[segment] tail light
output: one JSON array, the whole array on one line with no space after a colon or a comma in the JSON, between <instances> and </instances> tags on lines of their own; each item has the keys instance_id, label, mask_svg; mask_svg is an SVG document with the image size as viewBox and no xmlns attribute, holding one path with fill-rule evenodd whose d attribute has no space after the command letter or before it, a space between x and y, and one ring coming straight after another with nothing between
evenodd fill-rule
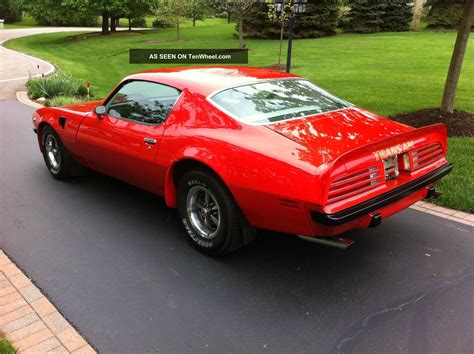
<instances>
[{"instance_id":1,"label":"tail light","mask_svg":"<svg viewBox=\"0 0 474 354\"><path fill-rule=\"evenodd\" d=\"M328 196L328 202L331 203L350 197L374 188L384 181L384 172L380 170L376 165L371 167L368 167L349 172L349 174L339 177L333 180L330 186Z\"/></svg>"},{"instance_id":2,"label":"tail light","mask_svg":"<svg viewBox=\"0 0 474 354\"><path fill-rule=\"evenodd\" d=\"M444 151L439 143L433 144L416 149L409 152L410 158L410 163L411 171L416 170L429 164L434 162L444 156Z\"/></svg>"}]
</instances>

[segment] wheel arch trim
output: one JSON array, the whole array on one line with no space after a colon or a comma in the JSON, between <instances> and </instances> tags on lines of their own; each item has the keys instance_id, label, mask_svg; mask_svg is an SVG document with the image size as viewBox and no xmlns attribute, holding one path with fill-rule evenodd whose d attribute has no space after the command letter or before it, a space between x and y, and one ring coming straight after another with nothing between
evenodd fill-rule
<instances>
[{"instance_id":1,"label":"wheel arch trim","mask_svg":"<svg viewBox=\"0 0 474 354\"><path fill-rule=\"evenodd\" d=\"M218 172L216 168L215 168L205 161L202 160L195 157L184 156L178 159L177 159L172 162L167 170L165 178L164 194L166 205L170 208L177 208L177 192L176 169L180 166L184 166L188 165L189 168L192 168L194 164L194 166L203 168L208 170L221 180L224 185L230 190L225 177L223 174Z\"/></svg>"}]
</instances>

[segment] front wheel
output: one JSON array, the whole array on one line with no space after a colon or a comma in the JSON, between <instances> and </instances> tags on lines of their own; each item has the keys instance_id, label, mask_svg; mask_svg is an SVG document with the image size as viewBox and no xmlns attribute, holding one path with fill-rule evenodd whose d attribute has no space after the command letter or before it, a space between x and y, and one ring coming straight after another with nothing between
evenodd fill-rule
<instances>
[{"instance_id":1,"label":"front wheel","mask_svg":"<svg viewBox=\"0 0 474 354\"><path fill-rule=\"evenodd\" d=\"M70 178L72 175L72 170L74 166L74 161L66 149L58 135L50 126L45 126L42 130L41 138L43 149L43 157L46 165L49 171L55 179L61 180Z\"/></svg>"},{"instance_id":2,"label":"front wheel","mask_svg":"<svg viewBox=\"0 0 474 354\"><path fill-rule=\"evenodd\" d=\"M178 210L181 221L188 236L189 241L200 251L209 255L216 256L227 254L241 247L246 244L243 221L238 207L231 194L224 184L210 172L204 171L191 171L184 174L178 182Z\"/></svg>"}]
</instances>

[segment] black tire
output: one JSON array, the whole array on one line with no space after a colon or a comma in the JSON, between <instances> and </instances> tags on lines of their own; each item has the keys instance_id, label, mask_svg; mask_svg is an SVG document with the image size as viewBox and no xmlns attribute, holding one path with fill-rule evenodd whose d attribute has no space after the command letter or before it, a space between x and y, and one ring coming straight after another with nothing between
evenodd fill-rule
<instances>
[{"instance_id":1,"label":"black tire","mask_svg":"<svg viewBox=\"0 0 474 354\"><path fill-rule=\"evenodd\" d=\"M246 225L239 208L230 192L222 182L211 172L203 170L193 170L185 173L178 181L178 208L179 216L190 242L200 251L208 255L215 256L224 255L234 251L250 242L254 239L254 233L251 228ZM188 206L193 205L192 201L196 193L208 193L203 190L209 191L211 201L209 205L212 205L212 200L217 204L219 211L219 226L213 231L215 227L210 229L214 232L204 237L202 228L196 225L200 222L196 218L197 212L193 212L194 208L190 208L190 212L188 212ZM207 208L208 211L213 208Z\"/></svg>"},{"instance_id":2,"label":"black tire","mask_svg":"<svg viewBox=\"0 0 474 354\"><path fill-rule=\"evenodd\" d=\"M73 170L77 167L75 162L65 147L58 135L51 126L44 126L41 132L41 139L43 150L43 157L46 165L49 171L54 178L60 180L70 179L73 175ZM52 153L46 145L52 145L56 152ZM55 158L51 157L51 153Z\"/></svg>"}]
</instances>

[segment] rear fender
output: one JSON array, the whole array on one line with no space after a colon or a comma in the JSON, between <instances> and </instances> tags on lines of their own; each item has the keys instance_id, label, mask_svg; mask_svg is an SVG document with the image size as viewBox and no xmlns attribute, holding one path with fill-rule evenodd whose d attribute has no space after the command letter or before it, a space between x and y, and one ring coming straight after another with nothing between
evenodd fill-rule
<instances>
[{"instance_id":1,"label":"rear fender","mask_svg":"<svg viewBox=\"0 0 474 354\"><path fill-rule=\"evenodd\" d=\"M174 169L177 164L184 160L192 160L210 169L228 186L227 172L228 170L223 159L216 155L211 153L208 149L205 148L187 147L176 156L170 164L166 172L165 178L164 193L166 205L171 208L175 208L177 205L177 191L173 175Z\"/></svg>"}]
</instances>

